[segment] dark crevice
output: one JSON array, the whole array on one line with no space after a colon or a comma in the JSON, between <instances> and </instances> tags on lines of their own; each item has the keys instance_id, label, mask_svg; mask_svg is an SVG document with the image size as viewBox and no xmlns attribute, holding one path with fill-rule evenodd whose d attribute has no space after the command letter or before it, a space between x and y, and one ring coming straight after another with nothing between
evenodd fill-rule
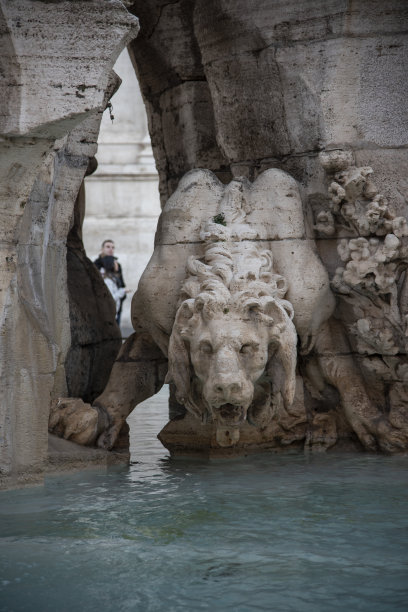
<instances>
[{"instance_id":1,"label":"dark crevice","mask_svg":"<svg viewBox=\"0 0 408 612\"><path fill-rule=\"evenodd\" d=\"M159 7L159 14L157 18L155 23L151 26L151 30L149 34L146 35L146 40L150 40L154 34L157 27L161 19L164 9L168 7L169 6L179 4L181 0L176 0L172 2L168 2Z\"/></svg>"}]
</instances>

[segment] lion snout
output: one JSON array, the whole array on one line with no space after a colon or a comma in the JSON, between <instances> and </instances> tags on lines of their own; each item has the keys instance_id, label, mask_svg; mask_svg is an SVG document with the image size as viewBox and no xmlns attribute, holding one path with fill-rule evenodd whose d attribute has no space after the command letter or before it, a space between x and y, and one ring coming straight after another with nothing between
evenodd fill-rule
<instances>
[{"instance_id":1,"label":"lion snout","mask_svg":"<svg viewBox=\"0 0 408 612\"><path fill-rule=\"evenodd\" d=\"M253 385L239 377L223 376L219 376L214 379L208 381L206 392L207 400L210 405L218 407L228 404L231 405L240 406L244 405L247 406L251 403L253 394Z\"/></svg>"},{"instance_id":2,"label":"lion snout","mask_svg":"<svg viewBox=\"0 0 408 612\"><path fill-rule=\"evenodd\" d=\"M218 380L213 386L213 394L227 400L231 400L235 397L240 395L242 392L243 384L237 381L231 382L226 382Z\"/></svg>"},{"instance_id":3,"label":"lion snout","mask_svg":"<svg viewBox=\"0 0 408 612\"><path fill-rule=\"evenodd\" d=\"M206 399L211 408L212 415L215 422L228 426L237 426L243 423L246 419L248 406L250 405L253 397L253 385L248 381L244 380L238 376L225 375L223 376L218 376L213 379L210 378L206 386Z\"/></svg>"}]
</instances>

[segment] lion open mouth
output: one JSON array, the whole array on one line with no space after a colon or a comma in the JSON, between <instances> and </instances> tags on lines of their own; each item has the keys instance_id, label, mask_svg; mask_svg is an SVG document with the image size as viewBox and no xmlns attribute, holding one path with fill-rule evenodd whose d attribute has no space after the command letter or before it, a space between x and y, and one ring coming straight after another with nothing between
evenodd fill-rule
<instances>
[{"instance_id":1,"label":"lion open mouth","mask_svg":"<svg viewBox=\"0 0 408 612\"><path fill-rule=\"evenodd\" d=\"M220 421L225 423L237 425L245 421L246 415L246 411L242 405L237 405L229 403L225 403L215 408L214 411Z\"/></svg>"}]
</instances>

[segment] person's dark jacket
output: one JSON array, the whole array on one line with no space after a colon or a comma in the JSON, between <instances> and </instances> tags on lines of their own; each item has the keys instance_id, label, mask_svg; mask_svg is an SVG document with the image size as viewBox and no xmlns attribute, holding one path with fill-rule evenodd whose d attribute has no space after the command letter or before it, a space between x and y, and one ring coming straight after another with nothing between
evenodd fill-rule
<instances>
[{"instance_id":1,"label":"person's dark jacket","mask_svg":"<svg viewBox=\"0 0 408 612\"><path fill-rule=\"evenodd\" d=\"M124 287L126 286L123 277L121 266L116 257L114 258L118 266L118 271L113 273L116 283L119 288ZM98 255L98 258L93 262L96 267L97 267L99 271L102 267L103 269L102 257ZM125 300L126 296L122 299Z\"/></svg>"},{"instance_id":2,"label":"person's dark jacket","mask_svg":"<svg viewBox=\"0 0 408 612\"><path fill-rule=\"evenodd\" d=\"M117 260L117 258L114 258L118 265L118 272L112 272L111 275L114 279L119 289L125 287L125 280L124 282L121 266ZM120 299L120 306L118 312L117 310L116 319L118 325L120 324L122 308L124 300L127 298L125 294L124 297ZM102 262L103 257L99 256L93 263L100 271L104 267Z\"/></svg>"}]
</instances>

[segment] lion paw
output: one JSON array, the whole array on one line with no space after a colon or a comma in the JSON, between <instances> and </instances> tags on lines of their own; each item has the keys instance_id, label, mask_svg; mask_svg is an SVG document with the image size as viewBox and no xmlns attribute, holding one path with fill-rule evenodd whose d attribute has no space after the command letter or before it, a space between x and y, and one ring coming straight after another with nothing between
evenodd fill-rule
<instances>
[{"instance_id":1,"label":"lion paw","mask_svg":"<svg viewBox=\"0 0 408 612\"><path fill-rule=\"evenodd\" d=\"M97 409L77 398L60 398L51 405L50 412L48 430L53 434L81 445L93 445L95 441L98 431L98 423L99 413Z\"/></svg>"},{"instance_id":2,"label":"lion paw","mask_svg":"<svg viewBox=\"0 0 408 612\"><path fill-rule=\"evenodd\" d=\"M109 426L106 430L102 432L97 441L97 446L100 448L111 451L114 446L116 442L122 427L124 420L119 421L121 422L116 422Z\"/></svg>"},{"instance_id":3,"label":"lion paw","mask_svg":"<svg viewBox=\"0 0 408 612\"><path fill-rule=\"evenodd\" d=\"M402 452L406 452L408 445L408 436L404 431L395 427L386 419L382 419L378 422L377 429L378 442L382 451L390 454Z\"/></svg>"}]
</instances>

